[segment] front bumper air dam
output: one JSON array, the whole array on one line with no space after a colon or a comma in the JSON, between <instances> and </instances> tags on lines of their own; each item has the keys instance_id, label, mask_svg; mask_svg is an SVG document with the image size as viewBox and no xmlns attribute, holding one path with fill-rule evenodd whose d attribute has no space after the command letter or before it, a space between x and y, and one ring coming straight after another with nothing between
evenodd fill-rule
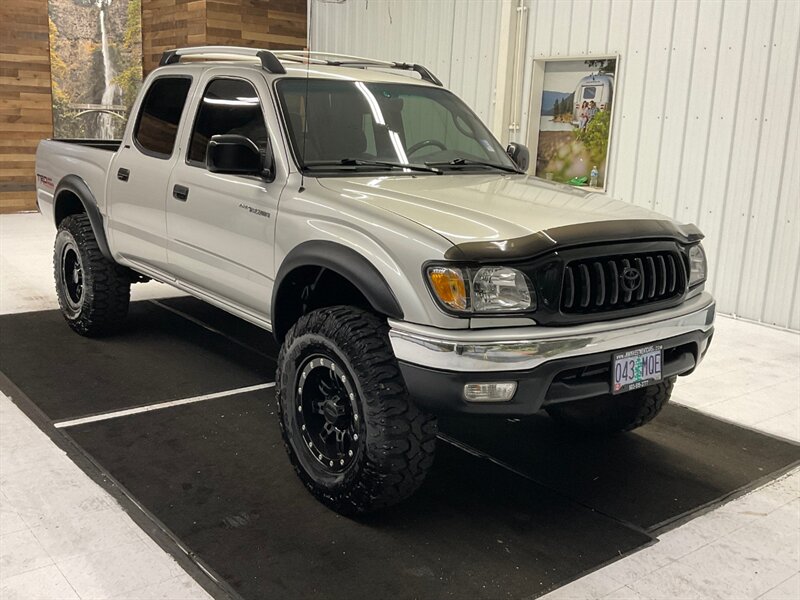
<instances>
[{"instance_id":1,"label":"front bumper air dam","mask_svg":"<svg viewBox=\"0 0 800 600\"><path fill-rule=\"evenodd\" d=\"M664 345L663 378L689 374L700 363L711 341L716 304L710 294L703 293L671 309L631 318L569 327L528 327L493 329L443 330L390 320L390 339L410 394L421 407L438 414L458 413L520 416L534 414L545 405L582 399L610 393L610 364L614 353L655 343ZM517 389L512 399L504 402L468 402L462 394L465 383L483 383L495 381L516 381Z\"/></svg>"}]
</instances>

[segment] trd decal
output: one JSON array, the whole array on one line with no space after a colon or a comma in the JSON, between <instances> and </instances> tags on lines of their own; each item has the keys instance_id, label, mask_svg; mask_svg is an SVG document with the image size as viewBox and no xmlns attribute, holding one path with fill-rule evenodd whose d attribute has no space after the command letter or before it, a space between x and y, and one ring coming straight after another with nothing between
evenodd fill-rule
<instances>
[{"instance_id":1,"label":"trd decal","mask_svg":"<svg viewBox=\"0 0 800 600\"><path fill-rule=\"evenodd\" d=\"M41 186L50 189L54 189L54 184L51 178L41 174L36 173L36 176Z\"/></svg>"}]
</instances>

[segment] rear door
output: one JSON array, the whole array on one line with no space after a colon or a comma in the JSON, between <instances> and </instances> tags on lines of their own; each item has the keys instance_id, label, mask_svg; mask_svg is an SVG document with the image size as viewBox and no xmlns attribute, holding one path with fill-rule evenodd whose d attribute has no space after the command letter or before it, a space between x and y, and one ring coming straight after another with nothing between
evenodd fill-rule
<instances>
[{"instance_id":1,"label":"rear door","mask_svg":"<svg viewBox=\"0 0 800 600\"><path fill-rule=\"evenodd\" d=\"M167 269L166 232L166 206L169 181L173 167L181 153L177 143L182 116L192 89L192 78L186 74L160 75L152 80L139 105L136 120L111 164L107 188L109 233L112 250L117 257L121 256L133 262L163 271Z\"/></svg>"},{"instance_id":2,"label":"rear door","mask_svg":"<svg viewBox=\"0 0 800 600\"><path fill-rule=\"evenodd\" d=\"M256 176L213 173L205 169L206 149L211 136L219 134L237 134L247 136L262 150L269 145L274 149L280 146L276 137L277 123L265 82L256 71L251 79L245 75L236 78L214 68L200 82L202 92L194 102L185 137L186 151L174 167L167 207L168 256L171 271L181 281L265 319L268 318L274 275L274 229L279 198L286 178L286 167L279 152L275 152L274 181Z\"/></svg>"}]
</instances>

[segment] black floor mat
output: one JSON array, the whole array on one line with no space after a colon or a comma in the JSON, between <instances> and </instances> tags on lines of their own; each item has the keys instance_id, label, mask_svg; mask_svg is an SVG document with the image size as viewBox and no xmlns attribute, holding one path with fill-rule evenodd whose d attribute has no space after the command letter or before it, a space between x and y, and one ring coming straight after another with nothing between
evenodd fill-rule
<instances>
[{"instance_id":1,"label":"black floor mat","mask_svg":"<svg viewBox=\"0 0 800 600\"><path fill-rule=\"evenodd\" d=\"M280 597L528 597L548 590L652 540L646 533L718 501L799 461L800 447L678 407L669 407L653 423L635 432L603 439L566 434L544 416L523 420L450 418L441 420L441 430L461 448L442 442L435 467L419 494L395 510L357 522L334 515L311 498L291 470L279 437L271 390L256 392L67 428L65 432L193 550L247 598ZM115 337L90 341L71 332L57 311L0 316L0 369L53 421L232 389L273 380L277 348L268 333L191 298L134 303L125 330Z\"/></svg>"},{"instance_id":2,"label":"black floor mat","mask_svg":"<svg viewBox=\"0 0 800 600\"><path fill-rule=\"evenodd\" d=\"M614 517L634 524L646 530L657 529L758 480L768 474L784 469L800 459L800 446L724 422L680 406L668 405L654 421L634 432L607 437L593 437L564 431L544 414L521 420L452 418L441 421L441 429L456 438L510 465L540 483Z\"/></svg>"},{"instance_id":3,"label":"black floor mat","mask_svg":"<svg viewBox=\"0 0 800 600\"><path fill-rule=\"evenodd\" d=\"M114 336L98 339L87 339L76 334L68 327L58 310L0 316L0 368L52 421L227 390L274 380L275 363L152 303L147 301L133 303L123 331ZM271 335L263 331L265 339Z\"/></svg>"},{"instance_id":4,"label":"black floor mat","mask_svg":"<svg viewBox=\"0 0 800 600\"><path fill-rule=\"evenodd\" d=\"M419 494L396 509L366 519L352 520L341 517L319 505L306 491L287 462L274 413L271 389L219 400L70 428L69 434L194 551L246 598L523 598L540 592L650 541L649 536L585 508L494 465L441 443L435 467Z\"/></svg>"}]
</instances>

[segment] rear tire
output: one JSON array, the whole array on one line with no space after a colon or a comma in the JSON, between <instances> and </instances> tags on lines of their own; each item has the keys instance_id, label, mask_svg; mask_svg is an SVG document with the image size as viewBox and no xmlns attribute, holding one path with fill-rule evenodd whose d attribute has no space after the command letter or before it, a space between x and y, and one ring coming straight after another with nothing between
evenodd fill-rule
<instances>
[{"instance_id":1,"label":"rear tire","mask_svg":"<svg viewBox=\"0 0 800 600\"><path fill-rule=\"evenodd\" d=\"M104 256L100 250L87 214L76 214L67 217L59 223L54 250L54 273L57 295L62 314L71 328L81 335L89 337L105 335L113 332L119 328L128 312L131 280L126 270Z\"/></svg>"},{"instance_id":2,"label":"rear tire","mask_svg":"<svg viewBox=\"0 0 800 600\"><path fill-rule=\"evenodd\" d=\"M545 409L551 417L562 426L595 433L609 433L632 430L647 424L657 416L670 399L675 381L674 377L665 380L658 384L617 395L609 395L549 406Z\"/></svg>"},{"instance_id":3,"label":"rear tire","mask_svg":"<svg viewBox=\"0 0 800 600\"><path fill-rule=\"evenodd\" d=\"M288 333L280 351L276 379L276 393L282 434L292 465L303 483L317 499L341 514L352 515L378 510L398 503L413 494L422 483L434 460L437 425L435 417L421 411L411 401L389 341L387 323L375 315L353 307L339 306L316 310L301 317Z\"/></svg>"}]
</instances>

